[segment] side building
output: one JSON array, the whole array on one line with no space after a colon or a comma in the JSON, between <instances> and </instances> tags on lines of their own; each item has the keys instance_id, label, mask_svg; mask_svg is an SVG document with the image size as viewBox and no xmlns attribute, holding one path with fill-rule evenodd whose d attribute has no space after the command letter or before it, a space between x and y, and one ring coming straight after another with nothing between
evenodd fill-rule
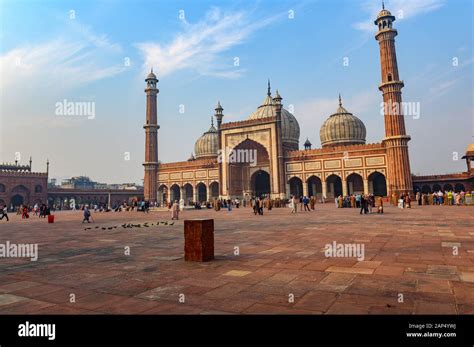
<instances>
[{"instance_id":1,"label":"side building","mask_svg":"<svg viewBox=\"0 0 474 347\"><path fill-rule=\"evenodd\" d=\"M31 157L28 165L20 165L18 161L14 163L4 163L0 165L0 206L6 205L10 210L23 204L32 204L46 202L47 198L49 163L48 161L46 165L46 172L32 172L32 160Z\"/></svg>"}]
</instances>

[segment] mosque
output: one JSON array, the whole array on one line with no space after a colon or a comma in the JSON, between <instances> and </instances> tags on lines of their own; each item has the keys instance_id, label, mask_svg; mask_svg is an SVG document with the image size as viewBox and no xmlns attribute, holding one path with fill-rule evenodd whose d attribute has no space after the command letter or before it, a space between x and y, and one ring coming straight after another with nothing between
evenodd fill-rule
<instances>
[{"instance_id":1,"label":"mosque","mask_svg":"<svg viewBox=\"0 0 474 347\"><path fill-rule=\"evenodd\" d=\"M273 96L269 82L263 101L247 119L233 122L224 122L225 116L223 107L218 101L215 111L216 127L212 119L210 128L197 139L192 156L186 161L163 163L158 162L157 81L156 75L151 71L145 79L147 85L145 91L147 99L145 132L146 136L144 193L145 199L160 204L182 199L187 203L194 201L211 201L215 198L247 199L253 196L269 196L273 199L285 199L293 195L331 199L342 194L369 193L381 196L391 196L414 192L408 149L409 136L406 132L402 108L385 108L385 136L379 143L366 144L366 127L360 119L345 108L340 96L334 113L327 118L320 128L321 148L313 149L308 139L304 144L304 149L300 149L300 128L296 117L282 106L282 98L277 90ZM403 82L399 77L395 45L396 29L392 27L395 17L384 7L374 22L378 29L375 38L379 42L381 66L381 83L379 87L385 105L401 105ZM467 173L462 177L473 185L474 173L469 164ZM474 153L466 153L469 163Z\"/></svg>"}]
</instances>

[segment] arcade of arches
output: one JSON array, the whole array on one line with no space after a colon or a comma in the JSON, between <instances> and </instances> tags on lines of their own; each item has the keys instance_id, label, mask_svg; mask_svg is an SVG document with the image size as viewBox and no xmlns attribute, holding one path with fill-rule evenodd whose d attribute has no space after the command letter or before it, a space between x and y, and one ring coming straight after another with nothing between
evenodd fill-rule
<instances>
[{"instance_id":1,"label":"arcade of arches","mask_svg":"<svg viewBox=\"0 0 474 347\"><path fill-rule=\"evenodd\" d=\"M219 186L218 182L214 181L207 185L205 182L199 182L194 185L188 182L181 186L176 183L172 184L169 189L166 184L161 184L158 189L158 203L162 205L170 202L183 200L185 205L188 206L195 202L201 202L201 203L212 200L219 197Z\"/></svg>"},{"instance_id":2,"label":"arcade of arches","mask_svg":"<svg viewBox=\"0 0 474 347\"><path fill-rule=\"evenodd\" d=\"M462 191L466 192L466 186L462 183L446 183L442 184L438 183L433 184L414 185L414 191L415 193L420 192L426 194L428 194L441 191L445 192L446 191L453 191L457 193L461 192Z\"/></svg>"},{"instance_id":3,"label":"arcade of arches","mask_svg":"<svg viewBox=\"0 0 474 347\"><path fill-rule=\"evenodd\" d=\"M363 177L356 173L352 173L347 176L344 183L338 175L334 174L329 175L323 183L319 177L315 175L310 176L304 185L300 178L295 176L291 178L288 182L290 194L298 197L301 196L314 196L320 200L324 195L327 198L334 198L340 195L373 194L377 196L387 196L387 190L385 176L379 172L372 172L368 178L367 189L364 188L364 182Z\"/></svg>"}]
</instances>

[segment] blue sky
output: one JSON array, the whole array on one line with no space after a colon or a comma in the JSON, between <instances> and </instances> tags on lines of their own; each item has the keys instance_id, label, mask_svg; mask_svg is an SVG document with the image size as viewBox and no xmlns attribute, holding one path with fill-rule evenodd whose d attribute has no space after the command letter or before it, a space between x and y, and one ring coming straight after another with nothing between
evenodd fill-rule
<instances>
[{"instance_id":1,"label":"blue sky","mask_svg":"<svg viewBox=\"0 0 474 347\"><path fill-rule=\"evenodd\" d=\"M0 161L13 161L18 152L23 163L32 155L34 170L44 170L46 159L51 161L50 176L60 178L84 174L103 182L141 182L143 173L145 102L144 77L152 64L159 79L158 111L159 125L159 157L162 162L187 160L197 139L208 127L218 99L222 103L226 121L246 119L260 104L266 94L267 77L271 80L272 90L279 89L285 108L293 108L301 128L300 147L308 136L314 146L320 147L319 129L326 118L336 110L338 94L342 95L344 107L364 121L367 129L367 142L380 142L384 135L383 118L380 114L380 62L373 21L381 7L381 2L360 0L278 1L53 1L2 1L0 7ZM403 100L421 105L420 118L406 116L407 131L412 137L410 148L412 172L423 174L463 171L466 165L460 158L474 134L473 97L473 6L470 0L387 0L384 5L398 18L394 25L399 31L396 41L400 76L404 81ZM95 102L96 115L92 120L82 116L59 116L55 114L55 103L65 100ZM180 105L184 105L184 113L179 113Z\"/></svg>"}]
</instances>

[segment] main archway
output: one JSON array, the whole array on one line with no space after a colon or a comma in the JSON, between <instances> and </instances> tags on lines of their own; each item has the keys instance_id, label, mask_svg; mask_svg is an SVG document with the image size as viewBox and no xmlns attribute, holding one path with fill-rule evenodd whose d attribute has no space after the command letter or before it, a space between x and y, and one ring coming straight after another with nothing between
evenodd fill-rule
<instances>
[{"instance_id":1,"label":"main archway","mask_svg":"<svg viewBox=\"0 0 474 347\"><path fill-rule=\"evenodd\" d=\"M22 195L16 194L11 199L11 203L15 208L18 207L24 203L24 199Z\"/></svg>"},{"instance_id":2,"label":"main archway","mask_svg":"<svg viewBox=\"0 0 474 347\"><path fill-rule=\"evenodd\" d=\"M262 170L258 170L252 175L251 180L253 195L259 197L270 194L270 176L267 172Z\"/></svg>"},{"instance_id":3,"label":"main archway","mask_svg":"<svg viewBox=\"0 0 474 347\"><path fill-rule=\"evenodd\" d=\"M267 182L267 176L263 172L270 172L270 158L267 149L261 144L253 140L247 138L232 149L224 160L225 160L228 166L227 178L226 181L230 196L242 196L260 194L269 194L271 190L270 178L268 175L268 185ZM255 185L257 176L258 176L258 190Z\"/></svg>"},{"instance_id":4,"label":"main archway","mask_svg":"<svg viewBox=\"0 0 474 347\"><path fill-rule=\"evenodd\" d=\"M18 206L22 204L27 204L29 203L29 199L30 191L23 185L19 185L15 187L11 190L12 195L11 202L14 206Z\"/></svg>"}]
</instances>

